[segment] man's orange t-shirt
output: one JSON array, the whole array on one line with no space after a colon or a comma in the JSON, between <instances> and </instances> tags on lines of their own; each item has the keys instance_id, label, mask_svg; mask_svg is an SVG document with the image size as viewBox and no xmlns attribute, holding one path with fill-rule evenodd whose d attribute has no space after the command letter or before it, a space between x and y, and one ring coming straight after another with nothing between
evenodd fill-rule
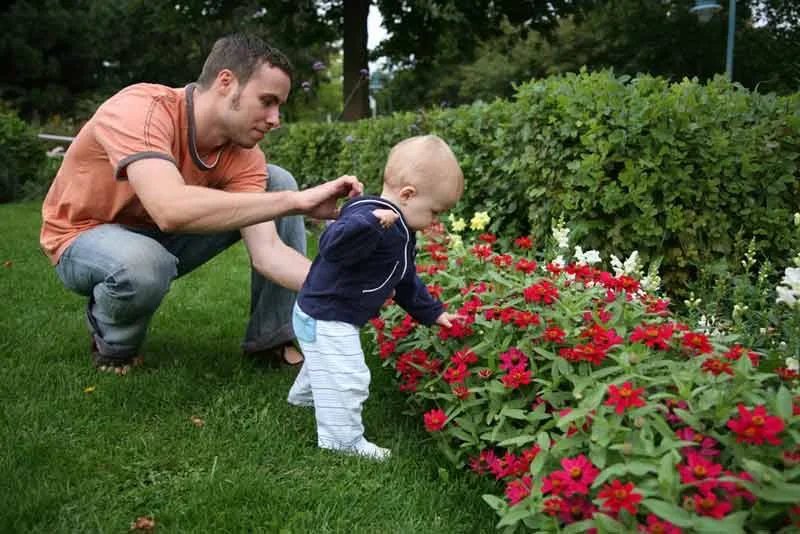
<instances>
[{"instance_id":1,"label":"man's orange t-shirt","mask_svg":"<svg viewBox=\"0 0 800 534\"><path fill-rule=\"evenodd\" d=\"M250 149L228 145L205 161L199 157L195 144L195 121L193 109L193 83L184 88L172 88L151 84L137 84L124 89L102 104L81 130L70 146L46 197L42 209L43 223L40 236L41 248L55 265L64 251L80 233L105 223L114 223L132 226L155 226L127 180L126 167L132 162L146 158L161 158L173 162L187 184L207 187L234 192L264 192L266 185L266 162L264 154L257 146Z\"/></svg>"}]
</instances>

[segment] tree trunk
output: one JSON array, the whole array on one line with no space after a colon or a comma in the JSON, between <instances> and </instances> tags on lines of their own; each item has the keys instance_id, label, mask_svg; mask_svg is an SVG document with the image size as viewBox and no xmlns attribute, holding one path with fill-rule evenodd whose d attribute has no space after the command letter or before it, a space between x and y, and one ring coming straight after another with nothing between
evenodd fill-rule
<instances>
[{"instance_id":1,"label":"tree trunk","mask_svg":"<svg viewBox=\"0 0 800 534\"><path fill-rule=\"evenodd\" d=\"M343 89L344 107L342 117L344 121L353 121L369 116L369 106L368 95L369 81L367 76L362 76L361 69L368 69L367 30L367 22L371 0L344 0L343 74L344 72Z\"/></svg>"}]
</instances>

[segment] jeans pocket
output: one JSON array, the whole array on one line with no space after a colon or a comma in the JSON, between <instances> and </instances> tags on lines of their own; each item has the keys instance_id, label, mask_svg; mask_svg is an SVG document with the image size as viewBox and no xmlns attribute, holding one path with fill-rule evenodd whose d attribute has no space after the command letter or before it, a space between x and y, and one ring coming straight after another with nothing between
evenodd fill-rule
<instances>
[{"instance_id":1,"label":"jeans pocket","mask_svg":"<svg viewBox=\"0 0 800 534\"><path fill-rule=\"evenodd\" d=\"M293 310L292 321L293 328L296 336L301 342L312 343L316 341L316 319L311 317L301 310L297 304L295 303Z\"/></svg>"}]
</instances>

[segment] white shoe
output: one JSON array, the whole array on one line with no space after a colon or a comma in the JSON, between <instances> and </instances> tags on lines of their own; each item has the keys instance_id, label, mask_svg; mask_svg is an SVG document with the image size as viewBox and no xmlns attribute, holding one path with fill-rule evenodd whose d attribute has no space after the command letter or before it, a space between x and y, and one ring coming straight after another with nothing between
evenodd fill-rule
<instances>
[{"instance_id":1,"label":"white shoe","mask_svg":"<svg viewBox=\"0 0 800 534\"><path fill-rule=\"evenodd\" d=\"M379 461L383 461L391 457L391 450L389 449L378 446L362 437L359 442L351 447L339 449L324 447L323 448L337 452L356 455L366 458Z\"/></svg>"}]
</instances>

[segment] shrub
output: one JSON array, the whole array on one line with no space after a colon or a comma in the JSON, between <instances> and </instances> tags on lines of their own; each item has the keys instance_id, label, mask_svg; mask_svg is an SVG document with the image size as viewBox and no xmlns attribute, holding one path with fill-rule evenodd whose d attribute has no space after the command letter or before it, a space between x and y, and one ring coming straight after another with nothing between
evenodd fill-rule
<instances>
[{"instance_id":1,"label":"shrub","mask_svg":"<svg viewBox=\"0 0 800 534\"><path fill-rule=\"evenodd\" d=\"M465 319L450 329L419 328L398 306L388 306L374 323L375 349L392 369L432 437L451 461L497 480L503 494L483 496L500 517L499 526L507 531L584 532L592 528L608 532L788 532L800 526L800 393L796 375L777 374L761 363L761 356L730 337L712 337L672 315L669 301L652 292L657 280L652 274L640 280L634 254L624 263L613 258L614 274L594 267L600 256L594 251L567 252L563 230L546 254L534 255L529 236L512 241L486 233L463 245L460 239L422 241L418 269L428 279L429 289ZM474 217L471 226L480 231L487 217Z\"/></svg>"},{"instance_id":2,"label":"shrub","mask_svg":"<svg viewBox=\"0 0 800 534\"><path fill-rule=\"evenodd\" d=\"M778 266L790 256L789 241L793 213L800 210L800 93L789 97L757 94L718 78L704 85L690 79L674 84L652 76L618 77L608 71L557 76L520 85L513 102L504 101L348 123L292 124L264 145L269 158L295 172L305 186L334 177L324 172L356 174L364 180L371 191L379 191L380 171L392 142L417 133L437 133L451 144L465 172L466 190L455 214L487 210L495 215L490 230L513 234L546 235L553 220L562 215L575 222L574 233L584 245L617 255L634 248L647 260L660 258L666 287L684 292L686 282L710 266L726 262L734 250L736 235L755 236L757 249Z\"/></svg>"},{"instance_id":3,"label":"shrub","mask_svg":"<svg viewBox=\"0 0 800 534\"><path fill-rule=\"evenodd\" d=\"M0 203L21 199L27 182L38 180L46 163L45 151L37 136L36 132L13 112L0 109L0 154L2 154L2 163L0 163Z\"/></svg>"}]
</instances>

